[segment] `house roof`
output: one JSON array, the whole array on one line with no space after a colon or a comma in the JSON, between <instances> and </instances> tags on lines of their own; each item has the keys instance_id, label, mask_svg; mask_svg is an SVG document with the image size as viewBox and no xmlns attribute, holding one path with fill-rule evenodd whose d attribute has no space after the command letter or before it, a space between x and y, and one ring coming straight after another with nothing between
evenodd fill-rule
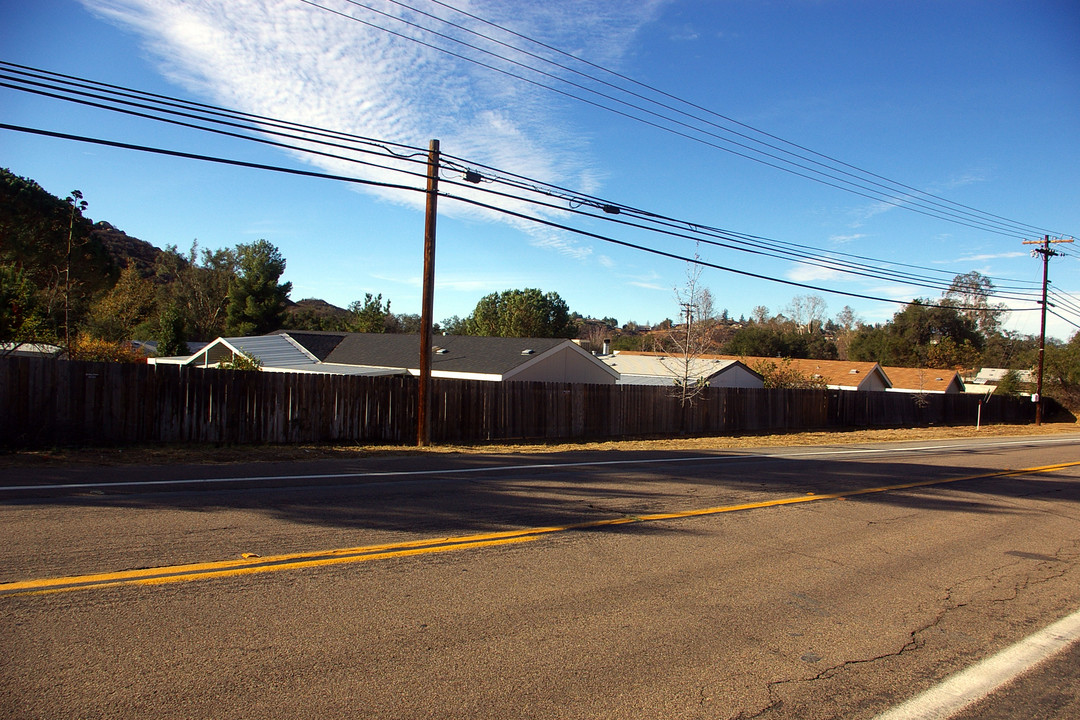
<instances>
[{"instance_id":1,"label":"house roof","mask_svg":"<svg viewBox=\"0 0 1080 720\"><path fill-rule=\"evenodd\" d=\"M956 371L949 369L923 369L886 366L882 368L891 381L893 390L901 390L915 392L929 392L942 393L946 392L952 387L958 392L964 392L964 384Z\"/></svg>"},{"instance_id":2,"label":"house roof","mask_svg":"<svg viewBox=\"0 0 1080 720\"><path fill-rule=\"evenodd\" d=\"M286 331L263 336L219 338L191 357L164 360L191 365L215 365L239 353L247 354L259 360L264 370L363 375L419 373L420 335L302 331ZM436 376L471 378L487 380L512 380L518 373L526 373L535 365L560 357L566 352L573 353L616 380L619 374L567 338L514 338L459 336L438 336L433 340L432 374Z\"/></svg>"},{"instance_id":3,"label":"house roof","mask_svg":"<svg viewBox=\"0 0 1080 720\"><path fill-rule=\"evenodd\" d=\"M400 374L401 370L397 368L320 362L314 355L285 333L262 336L219 338L186 360L184 364L215 364L229 358L234 354L242 353L258 359L264 369L291 372L360 375L383 375Z\"/></svg>"},{"instance_id":4,"label":"house roof","mask_svg":"<svg viewBox=\"0 0 1080 720\"><path fill-rule=\"evenodd\" d=\"M821 382L829 387L844 389L846 388L863 389L872 382L870 378L877 377L886 388L891 385L889 378L878 363L834 360L771 358L744 356L716 355L701 355L701 359L738 360L752 370L761 362L782 363L789 364L790 368L805 376ZM662 356L662 353L624 352L619 355Z\"/></svg>"},{"instance_id":5,"label":"house roof","mask_svg":"<svg viewBox=\"0 0 1080 720\"><path fill-rule=\"evenodd\" d=\"M63 348L51 344L41 343L4 342L0 344L0 356L47 357L57 357L63 353Z\"/></svg>"},{"instance_id":6,"label":"house roof","mask_svg":"<svg viewBox=\"0 0 1080 720\"><path fill-rule=\"evenodd\" d=\"M474 374L505 377L523 369L549 353L569 347L582 354L592 357L566 338L518 338L463 336L436 336L433 341L432 373ZM288 335L314 354L321 354L325 362L350 365L370 365L405 368L416 371L419 367L420 335L365 333L294 333L289 330Z\"/></svg>"},{"instance_id":7,"label":"house roof","mask_svg":"<svg viewBox=\"0 0 1080 720\"><path fill-rule=\"evenodd\" d=\"M1001 382L1011 370L1004 368L981 368L972 383L975 384L996 384ZM1021 382L1027 382L1032 383L1036 381L1036 373L1031 370L1016 370L1018 378Z\"/></svg>"},{"instance_id":8,"label":"house roof","mask_svg":"<svg viewBox=\"0 0 1080 720\"><path fill-rule=\"evenodd\" d=\"M620 353L599 358L619 373L624 383L631 384L652 384L669 385L682 378L686 369L680 359L660 354L637 354ZM711 380L724 373L740 367L747 372L760 377L760 375L736 359L692 358L689 363L688 374L692 379L702 378Z\"/></svg>"},{"instance_id":9,"label":"house roof","mask_svg":"<svg viewBox=\"0 0 1080 720\"><path fill-rule=\"evenodd\" d=\"M891 385L890 379L877 362L862 362L834 360L792 359L789 364L792 369L812 379L821 381L829 387L862 389L869 381L876 374L887 389ZM752 367L757 360L770 360L767 358L745 358Z\"/></svg>"}]
</instances>

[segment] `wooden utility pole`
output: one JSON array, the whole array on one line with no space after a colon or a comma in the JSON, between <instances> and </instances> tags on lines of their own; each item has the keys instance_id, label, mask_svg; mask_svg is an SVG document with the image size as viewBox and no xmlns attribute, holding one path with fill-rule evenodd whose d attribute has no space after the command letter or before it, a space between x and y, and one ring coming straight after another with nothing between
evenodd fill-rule
<instances>
[{"instance_id":1,"label":"wooden utility pole","mask_svg":"<svg viewBox=\"0 0 1080 720\"><path fill-rule=\"evenodd\" d=\"M434 275L439 163L439 140L432 139L429 146L424 244L423 281L419 370L417 446L425 447L430 444L430 393L432 346Z\"/></svg>"},{"instance_id":2,"label":"wooden utility pole","mask_svg":"<svg viewBox=\"0 0 1080 720\"><path fill-rule=\"evenodd\" d=\"M1043 261L1043 269L1040 340L1038 352L1037 381L1035 400L1036 404L1036 415L1035 422L1036 426L1041 425L1043 416L1043 387L1046 323L1048 278L1048 265L1050 257L1059 254L1050 248L1050 244L1074 242L1071 238L1067 239L1051 239L1048 235L1039 241L1023 241L1023 244L1041 245L1041 248L1036 248L1032 253L1042 255Z\"/></svg>"}]
</instances>

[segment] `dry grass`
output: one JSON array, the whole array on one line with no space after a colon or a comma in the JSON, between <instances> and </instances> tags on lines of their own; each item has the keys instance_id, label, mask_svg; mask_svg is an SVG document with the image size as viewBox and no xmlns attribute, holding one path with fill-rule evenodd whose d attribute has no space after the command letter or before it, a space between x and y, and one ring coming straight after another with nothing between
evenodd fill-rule
<instances>
[{"instance_id":1,"label":"dry grass","mask_svg":"<svg viewBox=\"0 0 1080 720\"><path fill-rule=\"evenodd\" d=\"M1031 425L990 425L977 429L972 426L831 431L682 438L646 439L580 443L552 443L452 445L422 448L394 445L303 445L235 446L184 445L135 446L118 448L64 448L45 450L7 452L0 455L0 468L75 465L105 465L225 464L230 463L298 461L318 459L340 459L421 454L527 454L581 451L697 451L776 446L830 445L936 439L1023 436L1038 436L1080 431L1080 423L1048 423L1038 427Z\"/></svg>"}]
</instances>

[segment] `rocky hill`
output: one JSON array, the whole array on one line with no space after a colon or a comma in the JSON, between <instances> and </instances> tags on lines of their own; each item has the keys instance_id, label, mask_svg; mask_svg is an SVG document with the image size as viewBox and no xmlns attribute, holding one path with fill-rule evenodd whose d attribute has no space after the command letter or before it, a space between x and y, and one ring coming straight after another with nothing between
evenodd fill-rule
<instances>
[{"instance_id":1,"label":"rocky hill","mask_svg":"<svg viewBox=\"0 0 1080 720\"><path fill-rule=\"evenodd\" d=\"M93 240L100 243L109 256L118 267L126 267L133 265L145 278L153 275L156 262L163 251L150 243L129 235L107 222L99 221L93 225L90 235Z\"/></svg>"}]
</instances>

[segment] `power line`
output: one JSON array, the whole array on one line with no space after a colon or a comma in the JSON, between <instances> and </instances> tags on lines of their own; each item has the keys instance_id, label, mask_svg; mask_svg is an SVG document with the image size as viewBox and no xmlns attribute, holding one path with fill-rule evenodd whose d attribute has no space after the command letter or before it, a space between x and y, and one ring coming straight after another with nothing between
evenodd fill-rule
<instances>
[{"instance_id":1,"label":"power line","mask_svg":"<svg viewBox=\"0 0 1080 720\"><path fill-rule=\"evenodd\" d=\"M868 176L885 182L921 196L930 197L956 207L971 211L980 215L1046 233L1045 229L1016 222L1004 217L973 208L893 180L790 141L700 105L568 52L456 7L440 0L427 0L433 4L443 7L512 36L570 59L663 97L773 140ZM675 108L624 89L618 88L635 96L671 109ZM386 0L400 6L409 7L398 0ZM592 78L611 87L618 87L602 80ZM559 67L578 72L557 63L552 63ZM518 49L535 58L540 56ZM423 12L411 7L416 12Z\"/></svg>"},{"instance_id":2,"label":"power line","mask_svg":"<svg viewBox=\"0 0 1080 720\"><path fill-rule=\"evenodd\" d=\"M132 107L218 124L249 131L296 139L333 148L386 156L420 165L425 162L422 149L279 120L224 109L22 66L16 66L15 75L26 75L34 79L1 75L8 80L28 84L30 88L4 83L0 85L104 109L320 156L421 177L420 174L336 154L264 139L136 111ZM483 167L489 175L478 178L503 183L518 190L547 196L566 202L572 210L577 205L586 205L610 212L614 210L668 228L684 228L689 232L725 241L704 240L714 245L757 254L779 255L795 262L843 273L887 278L908 284L940 290L947 289L946 281L908 273L883 270L885 264L943 274L941 270L921 268L754 236L676 219L585 195L483 165L471 165L466 159L447 157L446 165L469 176L469 167ZM504 197L535 204L536 200L502 193ZM249 123L235 123L224 118L259 118ZM120 108L87 100L88 97L125 106ZM301 134L273 129L295 127ZM682 233L668 233L674 236L695 239ZM345 142L329 142L328 136ZM768 248L768 254L761 251L762 244ZM43 86L57 92L43 92ZM353 143L360 143L369 147L355 147ZM57 93L76 94L75 98ZM562 209L545 203L548 208ZM734 247L729 242L743 244Z\"/></svg>"},{"instance_id":3,"label":"power line","mask_svg":"<svg viewBox=\"0 0 1080 720\"><path fill-rule=\"evenodd\" d=\"M0 60L0 67L15 75L0 75L0 78L23 85L0 84L9 88L132 115L139 114L118 108L96 104L73 97L50 95L32 88L45 88L82 97L229 126L250 131L296 139L367 154L381 154L423 166L426 152L423 148L351 134L225 108L30 67ZM150 119L180 125L181 123L157 116L139 115ZM258 138L233 134L234 137L258 142ZM195 129L213 131L203 126L186 125ZM242 123L228 121L239 119Z\"/></svg>"},{"instance_id":4,"label":"power line","mask_svg":"<svg viewBox=\"0 0 1080 720\"><path fill-rule=\"evenodd\" d=\"M705 261L696 257L691 257L618 239L494 205L471 198L439 191L440 196L534 223L543 225L604 242L655 255L756 279L842 296L908 306L909 302L885 297L839 290L775 277ZM367 180L359 178L251 162L122 142L0 123L1 129L166 156L265 171L421 193L427 192L426 188ZM956 310L978 309L947 305ZM1020 308L1019 312L1038 308ZM928 307L937 306L927 302Z\"/></svg>"},{"instance_id":5,"label":"power line","mask_svg":"<svg viewBox=\"0 0 1080 720\"><path fill-rule=\"evenodd\" d=\"M93 144L166 156L207 162L258 170L262 170L314 178L338 181L397 190L424 192L422 188L405 185L370 180L346 176L232 159L123 142L27 127L0 123L0 129Z\"/></svg>"},{"instance_id":6,"label":"power line","mask_svg":"<svg viewBox=\"0 0 1080 720\"><path fill-rule=\"evenodd\" d=\"M463 173L472 173L475 179L504 184L565 201L571 209L581 205L586 205L604 212L600 219L614 221L610 214L640 218L665 227L684 228L691 232L768 249L770 254L784 254L795 261L848 273L856 266L879 277L886 276L925 283L937 289L947 289L957 274L947 271L818 248L803 244L751 235L677 219L615 203L593 196L578 194L564 188L534 181L522 182L514 175L512 180L498 176L499 171L488 168L492 175L477 174L473 169L479 166L449 155L444 155L444 160L449 159L449 164ZM1002 289L1027 289L1038 285L1035 281L987 277L988 279L1013 284ZM937 278L885 270L884 266L914 269L942 276ZM825 261L825 257L836 258Z\"/></svg>"},{"instance_id":7,"label":"power line","mask_svg":"<svg viewBox=\"0 0 1080 720\"><path fill-rule=\"evenodd\" d=\"M1080 330L1080 324L1069 319L1057 312L1052 309L1048 309L1047 312L1052 315L1056 317L1076 329Z\"/></svg>"},{"instance_id":8,"label":"power line","mask_svg":"<svg viewBox=\"0 0 1080 720\"><path fill-rule=\"evenodd\" d=\"M274 119L246 114L72 77L0 62L4 66L15 67L36 80L0 76L8 80L29 84L29 88L6 83L0 85L99 108L266 144L307 154L358 163L369 167L406 174L418 178L426 175L340 155L176 120L130 109L134 107L232 127L252 132L266 133L337 148L417 163L421 149ZM520 191L544 195L568 204L571 212L592 217L597 216L577 210L581 205L636 218L635 223L601 214L601 219L678 238L768 257L780 256L791 261L847 274L887 279L918 287L948 290L945 281L906 272L886 270L880 266L882 261L744 234L666 217L624 205L618 205L492 168L487 169L491 177L474 175L474 179L502 182ZM504 198L560 211L564 208L528 197L481 189ZM469 178L469 161L454 157L446 163ZM998 293L996 297L1030 302L1030 296ZM235 123L225 118L259 117L258 123ZM359 148L354 145L327 141L323 137L339 138L349 143L360 142L370 147ZM119 108L85 99L89 97L127 106ZM300 134L270 129L295 126ZM126 99L150 97L155 105ZM826 292L844 294L834 290L796 283ZM49 85L38 80L61 77ZM907 266L927 272L944 272L913 266ZM71 93L79 97L71 98L58 93ZM44 92L43 86L58 92ZM903 302L885 298L875 298L892 302ZM315 174L326 177L341 177L327 174ZM209 112L210 118L198 113Z\"/></svg>"},{"instance_id":9,"label":"power line","mask_svg":"<svg viewBox=\"0 0 1080 720\"><path fill-rule=\"evenodd\" d=\"M645 97L485 35L394 0L390 2L469 33L572 72L729 133L826 169L827 172L721 136L691 124L580 84L372 7L356 0L345 0L349 4L546 77L608 100L790 166L786 167L736 150L551 86L425 41L308 0L297 0L305 4L493 71L623 116L656 128L819 183L935 218L996 234L1015 237L1040 229L967 207L893 181L886 181L907 190L893 188L871 179L862 178L841 168L835 168L813 159L761 141ZM872 177L886 179L845 163L839 163ZM496 27L501 27L462 11L464 15ZM535 42L520 33L505 31L517 36ZM825 155L808 151L820 157L837 162ZM779 139L748 126L744 126L769 137ZM445 7L457 10L444 3L436 3ZM577 60L576 56L556 51ZM834 173L854 178L849 180ZM538 41L544 48L554 49ZM802 147L780 140L794 147Z\"/></svg>"}]
</instances>

